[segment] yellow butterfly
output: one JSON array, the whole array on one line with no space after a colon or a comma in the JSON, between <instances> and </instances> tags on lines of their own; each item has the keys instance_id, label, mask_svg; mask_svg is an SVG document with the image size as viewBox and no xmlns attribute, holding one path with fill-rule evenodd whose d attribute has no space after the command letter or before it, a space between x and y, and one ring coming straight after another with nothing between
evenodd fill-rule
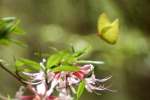
<instances>
[{"instance_id":1,"label":"yellow butterfly","mask_svg":"<svg viewBox=\"0 0 150 100\"><path fill-rule=\"evenodd\" d=\"M98 24L97 25L98 31L98 35L104 40L110 44L115 44L117 42L119 34L119 20L117 19L115 20L111 23L109 20L109 19L105 13L104 13L100 15L98 19Z\"/></svg>"}]
</instances>

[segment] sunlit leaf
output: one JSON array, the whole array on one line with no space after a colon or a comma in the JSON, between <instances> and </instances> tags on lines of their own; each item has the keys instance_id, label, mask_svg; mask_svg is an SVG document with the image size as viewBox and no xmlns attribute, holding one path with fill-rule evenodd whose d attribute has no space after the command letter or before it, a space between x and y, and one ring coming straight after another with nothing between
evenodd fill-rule
<instances>
[{"instance_id":1,"label":"sunlit leaf","mask_svg":"<svg viewBox=\"0 0 150 100\"><path fill-rule=\"evenodd\" d=\"M85 53L88 48L89 47L87 47L76 51L74 51L73 56L78 58L79 57Z\"/></svg>"},{"instance_id":2,"label":"sunlit leaf","mask_svg":"<svg viewBox=\"0 0 150 100\"><path fill-rule=\"evenodd\" d=\"M0 44L8 45L11 41L8 39L0 39Z\"/></svg>"},{"instance_id":3,"label":"sunlit leaf","mask_svg":"<svg viewBox=\"0 0 150 100\"><path fill-rule=\"evenodd\" d=\"M16 20L16 17L4 17L0 19L8 23L13 21Z\"/></svg>"},{"instance_id":4,"label":"sunlit leaf","mask_svg":"<svg viewBox=\"0 0 150 100\"><path fill-rule=\"evenodd\" d=\"M20 58L22 59L18 59L15 64L17 70L27 70L36 71L40 70L40 64L34 61L28 59Z\"/></svg>"},{"instance_id":5,"label":"sunlit leaf","mask_svg":"<svg viewBox=\"0 0 150 100\"><path fill-rule=\"evenodd\" d=\"M70 53L66 53L66 54L62 59L62 63L65 64L71 64L77 60L78 59L74 56L72 56L74 55Z\"/></svg>"},{"instance_id":6,"label":"sunlit leaf","mask_svg":"<svg viewBox=\"0 0 150 100\"><path fill-rule=\"evenodd\" d=\"M56 53L52 55L48 58L46 66L48 67L46 68L52 68L50 67L56 66L60 63L63 57L64 57L66 53L61 51L61 52Z\"/></svg>"},{"instance_id":7,"label":"sunlit leaf","mask_svg":"<svg viewBox=\"0 0 150 100\"><path fill-rule=\"evenodd\" d=\"M20 35L24 35L25 33L25 31L20 28L16 27L13 32L16 34Z\"/></svg>"},{"instance_id":8,"label":"sunlit leaf","mask_svg":"<svg viewBox=\"0 0 150 100\"><path fill-rule=\"evenodd\" d=\"M76 59L76 57L75 57L67 51L61 51L59 52L58 52L52 55L48 58L47 65L46 63L47 68L52 68L50 67L58 66L60 64L69 64L73 63Z\"/></svg>"},{"instance_id":9,"label":"sunlit leaf","mask_svg":"<svg viewBox=\"0 0 150 100\"><path fill-rule=\"evenodd\" d=\"M10 35L11 31L12 33L15 28L17 24L18 26L18 20L17 22L15 21L6 21L5 23L5 21L1 23L0 30L0 34L2 38L2 36L4 37L8 36L9 33Z\"/></svg>"},{"instance_id":10,"label":"sunlit leaf","mask_svg":"<svg viewBox=\"0 0 150 100\"><path fill-rule=\"evenodd\" d=\"M84 91L85 87L85 82L82 80L79 85L77 91L77 100L80 98Z\"/></svg>"},{"instance_id":11,"label":"sunlit leaf","mask_svg":"<svg viewBox=\"0 0 150 100\"><path fill-rule=\"evenodd\" d=\"M27 47L27 46L24 42L17 40L13 39L9 39L9 41L18 45L23 47Z\"/></svg>"},{"instance_id":12,"label":"sunlit leaf","mask_svg":"<svg viewBox=\"0 0 150 100\"><path fill-rule=\"evenodd\" d=\"M47 66L48 69L56 67L62 65L67 65L72 64L77 61L78 57L79 57L84 53L86 49L81 49L83 50L79 50L77 51L72 53L68 51L61 51L54 54L48 57L46 66Z\"/></svg>"},{"instance_id":13,"label":"sunlit leaf","mask_svg":"<svg viewBox=\"0 0 150 100\"><path fill-rule=\"evenodd\" d=\"M14 32L14 31L17 27L20 22L20 20L16 20L16 21L9 24L10 26L7 28L9 29L8 32Z\"/></svg>"},{"instance_id":14,"label":"sunlit leaf","mask_svg":"<svg viewBox=\"0 0 150 100\"><path fill-rule=\"evenodd\" d=\"M19 35L21 35L25 33L26 32L22 32L24 31L18 27L18 26L20 22L20 20L19 20L14 17L3 17L5 18L1 18L0 21L0 40L2 40L2 42L0 42L2 44L6 45L6 41L5 43L6 40L11 40L12 36ZM17 42L9 41L9 43L13 42L11 43L15 43Z\"/></svg>"},{"instance_id":15,"label":"sunlit leaf","mask_svg":"<svg viewBox=\"0 0 150 100\"><path fill-rule=\"evenodd\" d=\"M79 71L80 69L80 68L76 66L66 65L62 65L57 67L56 67L52 69L53 72L66 71L70 72Z\"/></svg>"},{"instance_id":16,"label":"sunlit leaf","mask_svg":"<svg viewBox=\"0 0 150 100\"><path fill-rule=\"evenodd\" d=\"M117 42L119 35L119 20L117 19L112 22L109 21L109 19L105 13L104 13L102 14L101 14L98 20L98 27L97 25L98 29L98 35L104 40L108 43L111 44L115 44Z\"/></svg>"}]
</instances>

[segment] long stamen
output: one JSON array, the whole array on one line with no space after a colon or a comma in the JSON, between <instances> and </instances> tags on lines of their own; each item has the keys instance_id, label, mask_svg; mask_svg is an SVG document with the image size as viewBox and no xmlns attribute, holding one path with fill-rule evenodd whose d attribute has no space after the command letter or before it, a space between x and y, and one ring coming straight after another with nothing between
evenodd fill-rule
<instances>
[{"instance_id":1,"label":"long stamen","mask_svg":"<svg viewBox=\"0 0 150 100\"><path fill-rule=\"evenodd\" d=\"M104 64L104 62L100 61L96 61L84 60L79 60L75 62L77 63L90 64Z\"/></svg>"}]
</instances>

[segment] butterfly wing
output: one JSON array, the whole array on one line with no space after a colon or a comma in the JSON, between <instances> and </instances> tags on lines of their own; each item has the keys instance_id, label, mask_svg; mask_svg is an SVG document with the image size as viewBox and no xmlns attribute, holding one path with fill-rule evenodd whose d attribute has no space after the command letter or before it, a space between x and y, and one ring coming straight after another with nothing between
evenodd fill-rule
<instances>
[{"instance_id":1,"label":"butterfly wing","mask_svg":"<svg viewBox=\"0 0 150 100\"><path fill-rule=\"evenodd\" d=\"M98 20L98 24L97 25L98 29L98 33L101 34L102 29L107 26L111 24L106 14L104 13L103 13L99 16Z\"/></svg>"},{"instance_id":2,"label":"butterfly wing","mask_svg":"<svg viewBox=\"0 0 150 100\"><path fill-rule=\"evenodd\" d=\"M115 44L117 42L119 33L119 20L117 19L111 23L110 22L106 14L104 13L102 14L101 14L98 20L98 35L104 40L108 43L111 44Z\"/></svg>"},{"instance_id":3,"label":"butterfly wing","mask_svg":"<svg viewBox=\"0 0 150 100\"><path fill-rule=\"evenodd\" d=\"M111 44L115 44L117 42L119 34L119 21L117 18L110 26L106 27L105 26L102 30L101 37L103 39L107 42Z\"/></svg>"}]
</instances>

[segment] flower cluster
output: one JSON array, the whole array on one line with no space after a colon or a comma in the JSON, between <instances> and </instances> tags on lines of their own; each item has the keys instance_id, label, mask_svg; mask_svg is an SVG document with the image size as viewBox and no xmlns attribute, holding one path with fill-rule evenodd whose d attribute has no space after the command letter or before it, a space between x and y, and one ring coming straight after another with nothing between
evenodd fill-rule
<instances>
[{"instance_id":1,"label":"flower cluster","mask_svg":"<svg viewBox=\"0 0 150 100\"><path fill-rule=\"evenodd\" d=\"M57 70L47 69L46 64L47 63L46 59L42 59L44 60L40 63L40 70L37 72L30 72L22 71L21 73L24 77L28 77L27 78L22 80L26 85L25 84L25 88L29 90L34 95L29 96L25 96L24 93L25 90L22 86L16 94L16 99L23 100L73 100L75 96L78 98L80 97L84 89L84 87L87 91L92 93L92 92L105 90L109 90L110 89L103 87L105 86L101 84L104 82L111 78L112 77L107 77L103 79L96 79L95 77L94 70L94 66L91 64L86 64L74 63L70 66L74 66L73 69L70 69L70 67L65 67L61 66L57 67L56 66Z\"/></svg>"},{"instance_id":2,"label":"flower cluster","mask_svg":"<svg viewBox=\"0 0 150 100\"><path fill-rule=\"evenodd\" d=\"M20 96L22 95L22 91L19 91L16 96L20 99L18 100L64 100L71 100L73 99L71 95L71 93L72 93L76 94L76 90L75 90L74 86L78 86L81 81L83 80L85 83L85 88L90 92L92 92L96 90L108 90L108 89L102 86L101 83L104 82L110 78L111 77L109 77L102 79L96 79L94 73L93 69L94 69L93 65L92 64L88 64L81 66L76 66L81 68L80 69L80 70L76 72L63 72L65 71L59 72L51 72L50 70L45 73L45 70L44 65L45 64L41 63L41 68L40 72L36 73L31 73L23 72L23 74L30 77L30 80L23 82L27 83L27 86L34 95L32 96ZM57 98L56 96L52 96L54 91L55 89L59 94L59 96ZM90 77L86 77L90 74L91 74ZM99 83L99 84L97 87L96 84Z\"/></svg>"}]
</instances>

